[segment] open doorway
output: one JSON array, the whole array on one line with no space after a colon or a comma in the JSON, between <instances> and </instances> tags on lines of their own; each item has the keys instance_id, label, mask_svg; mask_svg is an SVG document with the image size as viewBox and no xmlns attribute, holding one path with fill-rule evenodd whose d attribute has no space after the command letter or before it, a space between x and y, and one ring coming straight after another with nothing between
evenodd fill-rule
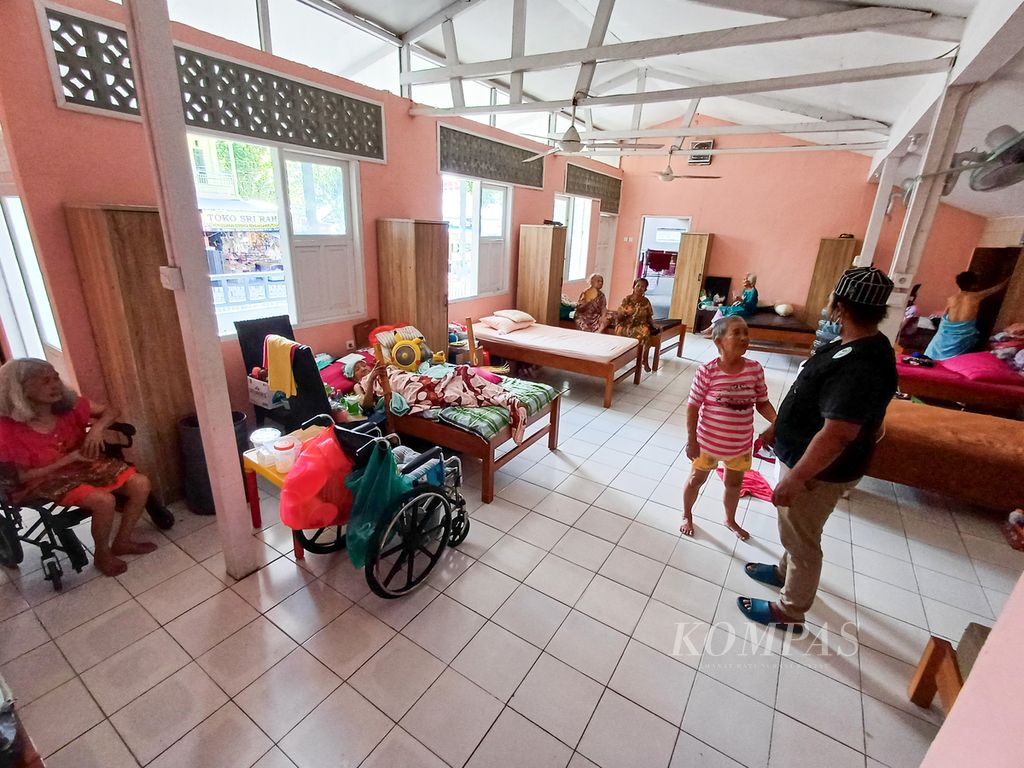
<instances>
[{"instance_id":1,"label":"open doorway","mask_svg":"<svg viewBox=\"0 0 1024 768\"><path fill-rule=\"evenodd\" d=\"M646 216L642 217L642 227L637 258L635 277L645 277L649 282L647 296L652 305L655 319L663 319L668 317L675 276L675 268L681 236L690 231L691 221L690 217L664 216Z\"/></svg>"}]
</instances>

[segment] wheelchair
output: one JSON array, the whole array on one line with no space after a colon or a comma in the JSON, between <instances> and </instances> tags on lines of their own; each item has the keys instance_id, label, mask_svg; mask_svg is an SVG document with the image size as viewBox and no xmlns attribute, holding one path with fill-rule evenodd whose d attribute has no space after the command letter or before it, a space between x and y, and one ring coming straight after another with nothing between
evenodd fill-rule
<instances>
[{"instance_id":1,"label":"wheelchair","mask_svg":"<svg viewBox=\"0 0 1024 768\"><path fill-rule=\"evenodd\" d=\"M461 492L462 464L458 457L445 455L440 447L434 446L420 453L406 449L402 452L407 461L399 466L399 473L413 479L413 486L377 521L367 547L364 572L369 587L377 595L386 599L398 598L414 590L426 580L448 546L455 547L464 542L469 533L470 523L465 500ZM351 428L335 424L330 416L322 415L305 422L303 428L315 425L330 428L345 454L352 460L354 470L365 468L373 450L397 450L400 444L396 435L382 433L378 425L370 423ZM316 554L332 553L346 547L347 525L338 525L319 529L295 530L294 537L306 551Z\"/></svg>"},{"instance_id":2,"label":"wheelchair","mask_svg":"<svg viewBox=\"0 0 1024 768\"><path fill-rule=\"evenodd\" d=\"M16 476L11 467L4 466L0 468L0 566L17 567L24 559L23 543L39 547L44 576L56 592L62 589L63 568L56 553L64 553L75 572L80 572L89 562L87 550L72 528L88 519L90 514L84 509L73 506L63 506L56 502L47 500L25 500L17 504L11 502L9 493ZM118 442L105 442L104 455L124 461L124 450L132 446L136 428L130 424L113 423L106 432L118 435ZM151 496L147 502L146 511L158 529L167 530L174 525L174 515ZM33 512L38 516L33 520L26 520L25 511Z\"/></svg>"}]
</instances>

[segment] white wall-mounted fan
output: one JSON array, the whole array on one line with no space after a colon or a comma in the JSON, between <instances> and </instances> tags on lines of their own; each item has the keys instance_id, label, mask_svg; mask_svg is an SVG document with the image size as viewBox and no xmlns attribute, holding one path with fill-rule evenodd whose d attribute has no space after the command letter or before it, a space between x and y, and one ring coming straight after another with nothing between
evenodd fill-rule
<instances>
[{"instance_id":1,"label":"white wall-mounted fan","mask_svg":"<svg viewBox=\"0 0 1024 768\"><path fill-rule=\"evenodd\" d=\"M670 182L676 179L682 178L693 179L718 179L722 177L715 175L703 175L681 174L675 174L671 165L673 151L670 151L667 167L661 171L654 172L663 182Z\"/></svg>"},{"instance_id":2,"label":"white wall-mounted fan","mask_svg":"<svg viewBox=\"0 0 1024 768\"><path fill-rule=\"evenodd\" d=\"M950 169L918 176L905 180L902 186L905 191L904 198L909 197L910 190L924 177L946 176L941 195L950 195L962 173L969 173L969 187L976 191L991 191L1005 188L1024 181L1024 131L1020 132L1007 124L991 130L984 139L989 150L981 151L974 149L954 154Z\"/></svg>"}]
</instances>

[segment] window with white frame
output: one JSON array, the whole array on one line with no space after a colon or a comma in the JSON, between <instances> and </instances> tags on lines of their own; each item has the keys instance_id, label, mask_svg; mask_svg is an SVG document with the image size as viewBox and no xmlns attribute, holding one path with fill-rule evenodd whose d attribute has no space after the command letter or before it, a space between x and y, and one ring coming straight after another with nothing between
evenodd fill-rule
<instances>
[{"instance_id":1,"label":"window with white frame","mask_svg":"<svg viewBox=\"0 0 1024 768\"><path fill-rule=\"evenodd\" d=\"M259 23L257 17L257 6L254 0L220 0L213 2L206 0L168 0L168 11L171 19L205 31L258 49L260 45Z\"/></svg>"},{"instance_id":2,"label":"window with white frame","mask_svg":"<svg viewBox=\"0 0 1024 768\"><path fill-rule=\"evenodd\" d=\"M51 304L28 226L27 218L19 197L0 197L0 290L0 320L14 357L45 357L44 345L60 350L61 342Z\"/></svg>"},{"instance_id":3,"label":"window with white frame","mask_svg":"<svg viewBox=\"0 0 1024 768\"><path fill-rule=\"evenodd\" d=\"M592 206L592 199L567 195L555 195L553 220L562 223L567 227L563 279L567 282L585 279L586 275L590 237Z\"/></svg>"},{"instance_id":4,"label":"window with white frame","mask_svg":"<svg viewBox=\"0 0 1024 768\"><path fill-rule=\"evenodd\" d=\"M449 225L449 300L457 300L506 292L508 285L508 265L507 252L510 190L506 186L485 181L444 174L442 178L442 215Z\"/></svg>"},{"instance_id":5,"label":"window with white frame","mask_svg":"<svg viewBox=\"0 0 1024 768\"><path fill-rule=\"evenodd\" d=\"M220 334L234 334L234 321L288 314L294 322L311 325L359 316L365 308L362 259L353 234L354 185L351 162L204 134L188 134L198 203L202 218L212 291Z\"/></svg>"}]
</instances>

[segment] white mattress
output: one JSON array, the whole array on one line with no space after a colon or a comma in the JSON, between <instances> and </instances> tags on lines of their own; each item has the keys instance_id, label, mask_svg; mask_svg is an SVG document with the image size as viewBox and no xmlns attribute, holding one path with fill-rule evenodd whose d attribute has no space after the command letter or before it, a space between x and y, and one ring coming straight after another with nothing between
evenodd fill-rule
<instances>
[{"instance_id":1,"label":"white mattress","mask_svg":"<svg viewBox=\"0 0 1024 768\"><path fill-rule=\"evenodd\" d=\"M559 327L537 324L503 335L481 323L474 323L473 328L475 336L479 341L492 341L525 348L555 353L577 359L610 362L625 352L636 349L639 343L636 339L605 334L600 334Z\"/></svg>"}]
</instances>

